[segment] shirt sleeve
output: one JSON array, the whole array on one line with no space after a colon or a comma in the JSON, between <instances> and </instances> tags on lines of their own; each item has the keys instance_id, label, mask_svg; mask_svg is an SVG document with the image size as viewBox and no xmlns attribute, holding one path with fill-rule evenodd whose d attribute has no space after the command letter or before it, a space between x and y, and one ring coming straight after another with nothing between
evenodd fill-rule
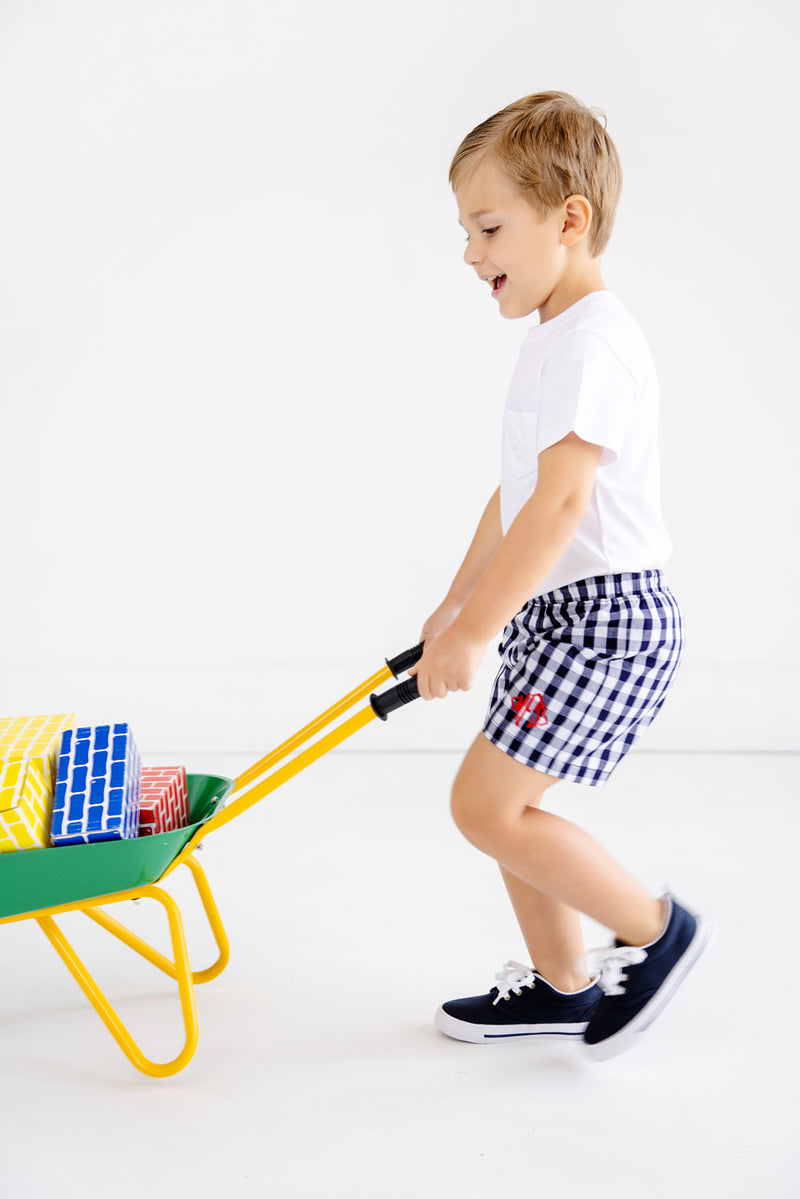
<instances>
[{"instance_id":1,"label":"shirt sleeve","mask_svg":"<svg viewBox=\"0 0 800 1199\"><path fill-rule=\"evenodd\" d=\"M584 440L604 447L599 466L610 465L618 460L632 412L636 386L635 378L600 335L587 330L575 330L561 337L547 353L541 370L541 406L537 434L537 453L541 453L573 431Z\"/></svg>"}]
</instances>

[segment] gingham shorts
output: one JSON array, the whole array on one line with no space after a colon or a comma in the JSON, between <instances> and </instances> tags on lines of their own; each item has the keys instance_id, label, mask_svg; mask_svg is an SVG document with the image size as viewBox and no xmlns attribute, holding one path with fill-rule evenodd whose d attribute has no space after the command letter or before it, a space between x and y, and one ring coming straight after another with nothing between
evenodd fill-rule
<instances>
[{"instance_id":1,"label":"gingham shorts","mask_svg":"<svg viewBox=\"0 0 800 1199\"><path fill-rule=\"evenodd\" d=\"M674 680L683 650L683 627L680 609L659 569L591 577L531 599L505 629L499 649L503 662L496 677L483 728L486 737L510 756L549 775L588 785L604 785L615 768L658 712Z\"/></svg>"}]
</instances>

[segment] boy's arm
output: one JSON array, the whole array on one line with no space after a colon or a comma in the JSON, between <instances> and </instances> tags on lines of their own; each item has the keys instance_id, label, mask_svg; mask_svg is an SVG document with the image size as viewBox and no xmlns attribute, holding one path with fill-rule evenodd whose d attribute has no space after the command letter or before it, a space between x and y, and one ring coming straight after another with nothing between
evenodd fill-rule
<instances>
[{"instance_id":1,"label":"boy's arm","mask_svg":"<svg viewBox=\"0 0 800 1199\"><path fill-rule=\"evenodd\" d=\"M583 517L591 496L602 447L582 440L574 432L539 455L539 473L535 491L515 518L483 578L461 613L460 621L465 632L486 642L499 633L536 591L569 546Z\"/></svg>"},{"instance_id":2,"label":"boy's arm","mask_svg":"<svg viewBox=\"0 0 800 1199\"><path fill-rule=\"evenodd\" d=\"M500 488L498 487L489 500L482 515L468 550L443 602L424 624L420 636L420 641L430 641L441 634L459 614L479 583L502 541L502 530L500 510Z\"/></svg>"},{"instance_id":3,"label":"boy's arm","mask_svg":"<svg viewBox=\"0 0 800 1199\"><path fill-rule=\"evenodd\" d=\"M500 489L499 485L487 504L463 562L452 583L448 593L447 599L461 608L470 598L502 542L502 529L500 511Z\"/></svg>"},{"instance_id":4,"label":"boy's arm","mask_svg":"<svg viewBox=\"0 0 800 1199\"><path fill-rule=\"evenodd\" d=\"M539 455L539 473L535 491L517 515L477 584L449 629L428 648L413 672L418 675L419 692L424 698L443 697L449 690L470 689L489 640L502 630L540 586L572 541L591 497L602 447L584 441L572 433Z\"/></svg>"}]
</instances>

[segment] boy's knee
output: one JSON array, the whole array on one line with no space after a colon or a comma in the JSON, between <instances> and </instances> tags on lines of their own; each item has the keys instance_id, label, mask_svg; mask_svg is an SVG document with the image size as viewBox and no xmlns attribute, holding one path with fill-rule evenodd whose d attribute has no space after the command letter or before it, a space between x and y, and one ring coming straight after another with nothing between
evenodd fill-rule
<instances>
[{"instance_id":1,"label":"boy's knee","mask_svg":"<svg viewBox=\"0 0 800 1199\"><path fill-rule=\"evenodd\" d=\"M450 810L452 818L458 829L466 836L468 828L471 824L473 819L472 804L471 798L467 788L457 778L452 786L450 800Z\"/></svg>"},{"instance_id":2,"label":"boy's knee","mask_svg":"<svg viewBox=\"0 0 800 1199\"><path fill-rule=\"evenodd\" d=\"M494 772L489 772L474 763L468 755L458 773L452 787L450 804L452 817L459 830L476 847L493 856L501 851L509 836L514 837L519 820L528 810L538 808L546 790L559 780L524 766L524 775L513 777L504 787ZM524 779L524 787L520 782L520 777Z\"/></svg>"},{"instance_id":3,"label":"boy's knee","mask_svg":"<svg viewBox=\"0 0 800 1199\"><path fill-rule=\"evenodd\" d=\"M472 784L469 778L458 775L451 790L450 810L453 820L462 835L475 846L488 852L498 825L498 814L488 802L486 795Z\"/></svg>"}]
</instances>

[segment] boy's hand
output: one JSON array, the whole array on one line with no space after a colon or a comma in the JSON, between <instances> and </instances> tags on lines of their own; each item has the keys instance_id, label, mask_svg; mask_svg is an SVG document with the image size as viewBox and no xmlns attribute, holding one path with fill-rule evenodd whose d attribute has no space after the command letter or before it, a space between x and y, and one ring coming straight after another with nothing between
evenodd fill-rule
<instances>
[{"instance_id":1,"label":"boy's hand","mask_svg":"<svg viewBox=\"0 0 800 1199\"><path fill-rule=\"evenodd\" d=\"M433 641L426 641L424 652L419 662L408 673L417 677L419 693L423 699L444 698L449 691L470 690L485 653L487 642L477 638L460 628L457 621Z\"/></svg>"}]
</instances>

